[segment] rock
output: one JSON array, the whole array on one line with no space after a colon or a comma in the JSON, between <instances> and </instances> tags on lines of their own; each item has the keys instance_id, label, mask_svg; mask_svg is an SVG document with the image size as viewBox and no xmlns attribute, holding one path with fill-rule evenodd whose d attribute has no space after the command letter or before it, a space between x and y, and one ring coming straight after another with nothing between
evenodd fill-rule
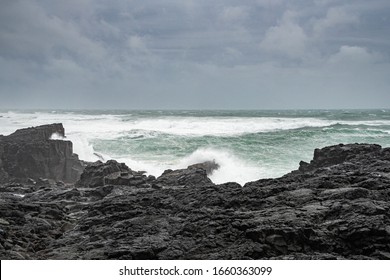
<instances>
[{"instance_id":1,"label":"rock","mask_svg":"<svg viewBox=\"0 0 390 280\"><path fill-rule=\"evenodd\" d=\"M162 175L156 179L156 183L161 185L168 186L188 186L209 185L213 185L212 181L207 177L209 171L209 173L218 168L218 165L212 162L207 162L203 163L197 164L192 165L185 169L174 170L168 170L164 171Z\"/></svg>"},{"instance_id":2,"label":"rock","mask_svg":"<svg viewBox=\"0 0 390 280\"><path fill-rule=\"evenodd\" d=\"M317 169L330 166L335 165L349 161L355 158L377 153L382 150L381 146L377 145L369 144L349 144L347 145L341 144L338 145L326 147L322 149L315 149L314 154L313 160L309 164L305 162L301 161L299 170L303 172Z\"/></svg>"},{"instance_id":3,"label":"rock","mask_svg":"<svg viewBox=\"0 0 390 280\"><path fill-rule=\"evenodd\" d=\"M0 218L0 224L3 225L9 225L9 222L4 219Z\"/></svg>"},{"instance_id":4,"label":"rock","mask_svg":"<svg viewBox=\"0 0 390 280\"><path fill-rule=\"evenodd\" d=\"M51 186L55 184L55 181L53 179L39 178L38 177L36 184L39 186L47 186L45 187Z\"/></svg>"},{"instance_id":5,"label":"rock","mask_svg":"<svg viewBox=\"0 0 390 280\"><path fill-rule=\"evenodd\" d=\"M21 129L20 129L16 131L10 135L5 137L5 138L14 140L18 141L31 142L36 141L49 140L53 134L57 134L62 137L65 137L65 131L63 125L60 123L56 123L54 124L44 125L40 126Z\"/></svg>"},{"instance_id":6,"label":"rock","mask_svg":"<svg viewBox=\"0 0 390 280\"><path fill-rule=\"evenodd\" d=\"M132 170L123 163L119 163L114 160L110 160L105 163L98 161L94 163L89 164L81 175L79 180L76 184L76 186L83 187L97 187L107 185L117 185L136 186L144 184L148 181L148 177L143 174L145 172L137 172Z\"/></svg>"},{"instance_id":7,"label":"rock","mask_svg":"<svg viewBox=\"0 0 390 280\"><path fill-rule=\"evenodd\" d=\"M28 184L31 184L36 185L36 181L30 178L28 178L27 181Z\"/></svg>"},{"instance_id":8,"label":"rock","mask_svg":"<svg viewBox=\"0 0 390 280\"><path fill-rule=\"evenodd\" d=\"M72 143L70 141L56 140L50 140L51 136L56 133L64 137L65 133L62 124L52 124L18 130L9 136L4 136L0 138L0 182L4 182L12 178L26 179L29 178L35 180L41 177L56 180L60 180L71 183L76 181L79 177L83 168L79 160L77 155L73 153Z\"/></svg>"},{"instance_id":9,"label":"rock","mask_svg":"<svg viewBox=\"0 0 390 280\"><path fill-rule=\"evenodd\" d=\"M214 161L207 161L205 162L196 164L188 166L188 169L203 169L205 170L207 175L211 175L213 172L214 171L219 169L219 164Z\"/></svg>"},{"instance_id":10,"label":"rock","mask_svg":"<svg viewBox=\"0 0 390 280\"><path fill-rule=\"evenodd\" d=\"M311 163L301 163L300 168L279 178L258 180L241 186L233 182L215 186L206 175L212 170L210 163L193 165L181 170L166 170L158 179L132 170L124 164L113 161L91 163L86 167L77 184L62 184L53 179L38 179L25 183L10 182L0 186L0 259L226 259L390 259L390 228L389 223L390 203L390 149L382 149L379 145L357 144L331 146L316 150Z\"/></svg>"},{"instance_id":11,"label":"rock","mask_svg":"<svg viewBox=\"0 0 390 280\"><path fill-rule=\"evenodd\" d=\"M65 183L62 181L57 181L55 184L58 186L65 186Z\"/></svg>"}]
</instances>

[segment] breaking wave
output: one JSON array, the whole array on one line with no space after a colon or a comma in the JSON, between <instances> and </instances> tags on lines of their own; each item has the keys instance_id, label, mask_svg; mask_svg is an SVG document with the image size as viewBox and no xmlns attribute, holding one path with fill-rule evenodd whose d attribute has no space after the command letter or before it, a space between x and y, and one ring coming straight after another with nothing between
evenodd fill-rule
<instances>
[{"instance_id":1,"label":"breaking wave","mask_svg":"<svg viewBox=\"0 0 390 280\"><path fill-rule=\"evenodd\" d=\"M184 168L190 165L207 161L215 161L220 167L212 173L209 177L214 183L219 184L227 182L236 182L243 185L247 182L256 180L266 175L267 171L254 163L243 159L228 150L223 150L211 148L200 148L189 155L181 159L177 167Z\"/></svg>"},{"instance_id":2,"label":"breaking wave","mask_svg":"<svg viewBox=\"0 0 390 280\"><path fill-rule=\"evenodd\" d=\"M126 164L134 170L142 170L151 175L158 176L166 169L185 168L191 164L214 160L221 166L210 175L211 180L216 184L232 181L242 184L258 179L280 176L297 167L298 161L311 159L314 148L341 143L359 142L376 143L386 147L390 145L390 115L388 111L354 112L330 111L314 112L308 111L292 112L233 112L225 113L216 111L206 113L200 112L152 111L112 112L84 111L70 112L58 111L13 111L1 112L0 125L0 134L10 134L17 129L51 123L63 123L67 140L72 141L74 152L78 154L80 159L88 161L115 159ZM53 135L51 139L61 139L61 135Z\"/></svg>"}]
</instances>

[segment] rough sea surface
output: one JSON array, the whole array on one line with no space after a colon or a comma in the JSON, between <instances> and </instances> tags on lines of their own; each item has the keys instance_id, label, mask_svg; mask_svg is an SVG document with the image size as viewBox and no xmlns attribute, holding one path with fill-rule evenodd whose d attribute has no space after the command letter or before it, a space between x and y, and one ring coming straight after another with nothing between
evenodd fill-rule
<instances>
[{"instance_id":1,"label":"rough sea surface","mask_svg":"<svg viewBox=\"0 0 390 280\"><path fill-rule=\"evenodd\" d=\"M89 161L115 159L126 164L134 170L143 170L152 175L158 176L166 169L184 168L191 164L202 162L208 160L215 160L221 167L210 176L214 183L222 183L232 181L242 184L262 178L278 177L298 168L299 160L310 161L316 148L343 143L374 143L390 148L390 110L382 110L298 110L276 111L111 111L26 111L4 110L0 111L0 134L7 135L20 128L52 123L63 123L67 138L73 142L75 152L81 159ZM59 137L53 134L53 138Z\"/></svg>"}]
</instances>

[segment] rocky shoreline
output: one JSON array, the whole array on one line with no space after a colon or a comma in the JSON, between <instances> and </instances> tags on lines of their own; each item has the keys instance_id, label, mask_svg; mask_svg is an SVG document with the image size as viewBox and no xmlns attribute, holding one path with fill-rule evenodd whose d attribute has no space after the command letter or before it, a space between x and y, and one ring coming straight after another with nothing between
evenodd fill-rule
<instances>
[{"instance_id":1,"label":"rocky shoreline","mask_svg":"<svg viewBox=\"0 0 390 280\"><path fill-rule=\"evenodd\" d=\"M243 186L233 182L219 185L214 184L206 175L219 167L215 162L200 163L181 170L167 170L159 177L147 176L142 172L132 170L124 164L115 161L88 163L80 161L72 150L72 143L64 140L49 140L54 133L64 137L65 133L62 124L54 124L20 130L8 136L0 136L0 259L390 259L390 149L371 144L342 144L315 150L313 160L309 163L301 162L299 169L277 179L264 179L248 183Z\"/></svg>"}]
</instances>

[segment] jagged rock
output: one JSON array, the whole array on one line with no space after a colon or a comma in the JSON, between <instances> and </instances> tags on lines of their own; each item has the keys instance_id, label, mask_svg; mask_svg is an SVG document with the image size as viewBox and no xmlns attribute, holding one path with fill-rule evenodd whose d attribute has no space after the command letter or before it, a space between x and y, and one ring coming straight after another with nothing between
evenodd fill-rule
<instances>
[{"instance_id":1,"label":"jagged rock","mask_svg":"<svg viewBox=\"0 0 390 280\"><path fill-rule=\"evenodd\" d=\"M205 161L207 162L199 163L188 166L188 169L203 169L205 170L207 175L211 175L214 171L219 169L219 164L214 161Z\"/></svg>"},{"instance_id":2,"label":"jagged rock","mask_svg":"<svg viewBox=\"0 0 390 280\"><path fill-rule=\"evenodd\" d=\"M350 144L346 145L342 144L338 144L340 145L331 146L320 149L315 149L314 154L313 160L309 164L301 160L299 170L303 172L309 171L325 167L339 164L348 161L364 156L368 154L374 154L382 150L381 146L373 144Z\"/></svg>"},{"instance_id":3,"label":"jagged rock","mask_svg":"<svg viewBox=\"0 0 390 280\"><path fill-rule=\"evenodd\" d=\"M189 186L208 185L213 184L211 180L206 176L214 170L218 168L218 165L211 162L206 162L204 163L196 164L192 165L185 169L173 170L165 170L162 175L157 178L156 183L165 186Z\"/></svg>"},{"instance_id":4,"label":"jagged rock","mask_svg":"<svg viewBox=\"0 0 390 280\"><path fill-rule=\"evenodd\" d=\"M133 171L125 165L112 161L106 163L96 162L87 167L76 186L49 183L49 185L10 183L0 187L0 259L390 259L390 149L368 144L353 144L327 147L316 151L313 160L300 169L275 179L265 179L247 183L242 187L236 183L217 185L208 180L206 169L198 165L186 169L165 171L159 178L147 177L141 172ZM135 184L134 177L141 182Z\"/></svg>"},{"instance_id":5,"label":"jagged rock","mask_svg":"<svg viewBox=\"0 0 390 280\"><path fill-rule=\"evenodd\" d=\"M57 134L61 137L65 137L65 130L62 124L60 123L56 123L52 124L33 127L20 129L16 131L8 136L4 138L9 139L20 142L21 141L27 142L38 141L45 141L50 139L53 134Z\"/></svg>"},{"instance_id":6,"label":"jagged rock","mask_svg":"<svg viewBox=\"0 0 390 280\"><path fill-rule=\"evenodd\" d=\"M110 160L105 163L98 161L94 163L89 164L81 175L80 180L76 184L76 186L93 187L108 185L119 185L136 186L144 184L153 178L149 178L143 174L145 172L137 172L132 170L123 163L119 163L114 160Z\"/></svg>"},{"instance_id":7,"label":"jagged rock","mask_svg":"<svg viewBox=\"0 0 390 280\"><path fill-rule=\"evenodd\" d=\"M51 136L56 133L64 138L65 134L62 124L52 124L18 130L14 133L8 136L4 136L0 138L0 182L6 182L12 178L21 179L31 178L35 180L41 177L61 181L72 183L78 179L82 171L83 167L78 159L77 155L73 153L72 142L61 140L50 140Z\"/></svg>"},{"instance_id":8,"label":"jagged rock","mask_svg":"<svg viewBox=\"0 0 390 280\"><path fill-rule=\"evenodd\" d=\"M9 222L4 219L0 218L0 224L3 225L9 225Z\"/></svg>"}]
</instances>

